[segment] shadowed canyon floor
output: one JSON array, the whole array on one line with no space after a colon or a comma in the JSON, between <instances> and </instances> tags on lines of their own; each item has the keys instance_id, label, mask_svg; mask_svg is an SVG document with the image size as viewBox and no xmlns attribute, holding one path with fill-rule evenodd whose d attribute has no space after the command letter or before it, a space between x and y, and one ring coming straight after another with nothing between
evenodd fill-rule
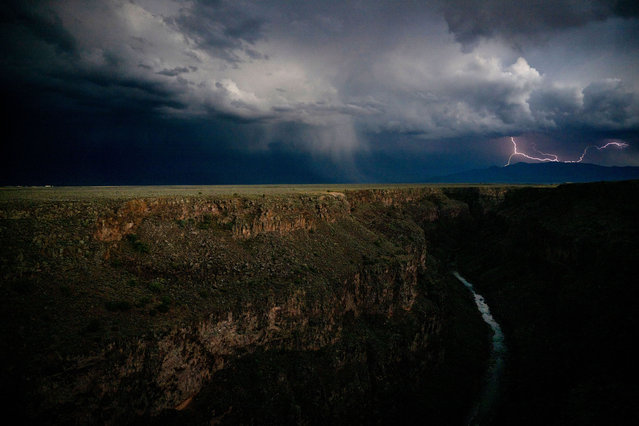
<instances>
[{"instance_id":1,"label":"shadowed canyon floor","mask_svg":"<svg viewBox=\"0 0 639 426\"><path fill-rule=\"evenodd\" d=\"M535 423L534 411L546 406L546 423L562 424L626 413L636 387L623 379L632 366L625 339L637 332L631 266L637 262L637 224L639 185L635 182L547 187L489 186L318 186L78 188L3 188L0 192L1 355L2 395L7 411L28 423L101 424L261 424L396 423L400 417L408 423L462 424L482 388L482 379L490 351L490 330L477 311L470 294L449 272L457 267L484 295L508 339L509 355L504 378L506 389L495 423Z\"/></svg>"}]
</instances>

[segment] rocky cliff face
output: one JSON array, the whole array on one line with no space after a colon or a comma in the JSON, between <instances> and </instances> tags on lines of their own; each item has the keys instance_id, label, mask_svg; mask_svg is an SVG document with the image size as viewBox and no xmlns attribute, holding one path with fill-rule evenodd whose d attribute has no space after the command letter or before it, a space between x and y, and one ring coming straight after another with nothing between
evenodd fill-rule
<instances>
[{"instance_id":1,"label":"rocky cliff face","mask_svg":"<svg viewBox=\"0 0 639 426\"><path fill-rule=\"evenodd\" d=\"M477 386L487 348L484 328L467 295L459 290L429 254L422 224L469 215L468 204L450 199L440 190L426 189L238 197L179 197L55 202L45 206L37 202L3 202L2 209L2 333L8 343L3 353L3 379L14 409L30 420L69 424L185 421L202 424L217 421L236 423L351 421L365 422L396 415L459 421ZM469 335L463 345L478 352L464 354L456 337L460 332Z\"/></svg>"},{"instance_id":2,"label":"rocky cliff face","mask_svg":"<svg viewBox=\"0 0 639 426\"><path fill-rule=\"evenodd\" d=\"M57 375L45 377L40 386L39 392L48 397L47 406L43 407L45 412L54 412L62 405L73 406L72 415L75 420L94 422L96 413L111 412L115 417L98 419L118 424L129 417L132 412L153 417L168 409L184 409L209 381L214 374L224 368L227 360L258 350L274 350L317 351L336 344L342 337L345 319L350 316L356 321L361 315L378 316L388 319L411 311L419 292L418 277L424 270L425 256L421 255L404 263L388 268L365 268L344 281L337 290L319 300L304 291L294 291L280 302L265 302L258 307L251 304L220 314L212 314L190 325L173 327L162 333L129 341L110 344L98 353L73 359L68 362L63 385ZM428 339L437 339L442 320L440 312L432 312L429 317L424 317L419 333L413 336L414 350L425 350Z\"/></svg>"},{"instance_id":3,"label":"rocky cliff face","mask_svg":"<svg viewBox=\"0 0 639 426\"><path fill-rule=\"evenodd\" d=\"M447 274L454 264L480 289L504 330L509 350L504 401L494 423L498 424L636 424L633 342L637 334L635 270L639 248L637 182L535 188L490 186L401 188L314 193L231 196L184 196L48 200L0 199L0 357L0 380L6 416L16 415L27 423L78 424L258 424L395 423L399 417L415 423L460 424L479 385L488 349L485 328L466 291Z\"/></svg>"},{"instance_id":4,"label":"rocky cliff face","mask_svg":"<svg viewBox=\"0 0 639 426\"><path fill-rule=\"evenodd\" d=\"M296 230L310 231L316 227L318 222L333 222L348 215L350 206L343 193L327 193L329 194L310 197L305 195L284 197L272 196L268 200L260 199L232 198L228 199L206 200L194 198L162 199L148 200L138 199L127 201L115 213L107 214L98 219L94 236L101 241L119 241L126 235L134 234L136 229L148 215L168 220L189 221L201 221L232 230L235 237L250 238L262 233L277 233L281 235L290 233Z\"/></svg>"}]
</instances>

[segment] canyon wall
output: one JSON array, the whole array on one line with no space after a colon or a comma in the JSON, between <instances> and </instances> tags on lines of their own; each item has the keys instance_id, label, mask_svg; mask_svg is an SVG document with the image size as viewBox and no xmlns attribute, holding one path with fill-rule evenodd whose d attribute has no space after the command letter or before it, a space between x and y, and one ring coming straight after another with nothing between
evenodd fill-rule
<instances>
[{"instance_id":1,"label":"canyon wall","mask_svg":"<svg viewBox=\"0 0 639 426\"><path fill-rule=\"evenodd\" d=\"M466 290L450 276L450 269L459 269L483 294L503 329L509 350L501 401L493 424L639 424L635 407L637 389L633 344L639 329L635 265L639 262L639 187L637 181L539 187L469 186L388 188L322 192L224 195L42 199L0 199L0 314L2 399L7 416L16 415L28 424L268 424L397 423L462 424L479 389L489 347L488 332Z\"/></svg>"},{"instance_id":2,"label":"canyon wall","mask_svg":"<svg viewBox=\"0 0 639 426\"><path fill-rule=\"evenodd\" d=\"M487 332L468 295L449 275L446 266L431 255L424 229L435 223L470 217L469 203L449 198L443 190L428 188L289 194L38 201L34 200L3 201L0 216L2 235L2 334L6 342L2 354L3 397L8 409L27 421L60 424L185 423L303 423L392 421L399 417L449 423L461 422L479 386L488 349ZM489 191L474 196L487 206L498 196Z\"/></svg>"}]
</instances>

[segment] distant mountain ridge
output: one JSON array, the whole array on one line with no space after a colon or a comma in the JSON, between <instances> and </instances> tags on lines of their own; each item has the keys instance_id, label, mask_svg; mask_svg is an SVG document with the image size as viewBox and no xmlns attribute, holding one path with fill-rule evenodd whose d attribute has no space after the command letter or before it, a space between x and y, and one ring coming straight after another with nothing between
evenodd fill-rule
<instances>
[{"instance_id":1,"label":"distant mountain ridge","mask_svg":"<svg viewBox=\"0 0 639 426\"><path fill-rule=\"evenodd\" d=\"M619 181L624 180L639 179L639 167L628 166L624 167L612 166L603 166L587 163L526 163L521 162L503 167L494 166L484 169L476 169L428 179L427 182L438 183L516 183L545 184L573 182Z\"/></svg>"}]
</instances>

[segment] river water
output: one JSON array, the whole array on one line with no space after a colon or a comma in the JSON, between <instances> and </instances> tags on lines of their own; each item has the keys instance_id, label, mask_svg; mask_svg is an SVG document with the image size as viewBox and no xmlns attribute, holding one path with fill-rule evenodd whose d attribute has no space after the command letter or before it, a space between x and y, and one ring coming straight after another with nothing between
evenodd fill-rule
<instances>
[{"instance_id":1,"label":"river water","mask_svg":"<svg viewBox=\"0 0 639 426\"><path fill-rule=\"evenodd\" d=\"M492 418L499 394L499 387L503 373L504 363L504 359L507 349L504 343L504 336L500 326L491 315L489 307L482 296L476 292L472 284L465 279L457 272L453 272L453 275L470 290L474 297L475 303L484 321L489 325L493 332L491 353L481 393L472 410L468 420L468 425L485 425L490 423Z\"/></svg>"}]
</instances>

